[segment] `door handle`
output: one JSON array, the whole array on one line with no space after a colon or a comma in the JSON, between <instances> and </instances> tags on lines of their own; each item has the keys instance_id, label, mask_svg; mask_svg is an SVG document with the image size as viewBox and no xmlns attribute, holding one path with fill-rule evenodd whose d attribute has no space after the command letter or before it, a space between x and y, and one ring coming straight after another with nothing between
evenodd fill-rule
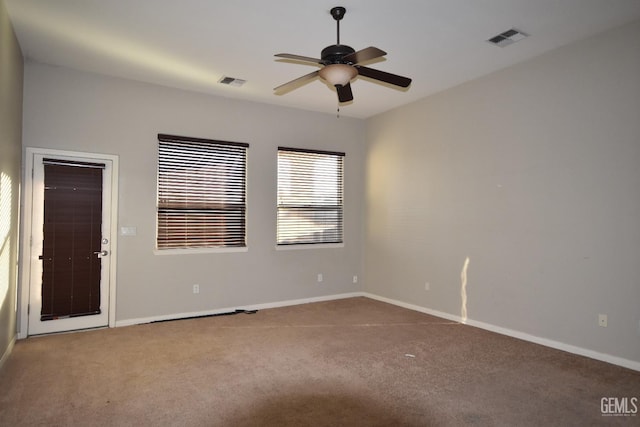
<instances>
[{"instance_id":1,"label":"door handle","mask_svg":"<svg viewBox=\"0 0 640 427\"><path fill-rule=\"evenodd\" d=\"M106 250L101 250L103 251L97 251L92 253L98 256L98 258L101 258L108 255L110 253Z\"/></svg>"}]
</instances>

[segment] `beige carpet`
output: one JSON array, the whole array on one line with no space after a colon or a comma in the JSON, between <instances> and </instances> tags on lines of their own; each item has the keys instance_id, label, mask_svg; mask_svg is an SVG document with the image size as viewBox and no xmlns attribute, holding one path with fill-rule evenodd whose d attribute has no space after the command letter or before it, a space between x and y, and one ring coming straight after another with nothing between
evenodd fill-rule
<instances>
[{"instance_id":1,"label":"beige carpet","mask_svg":"<svg viewBox=\"0 0 640 427\"><path fill-rule=\"evenodd\" d=\"M528 426L640 425L640 413L634 417L602 417L600 403L602 397L640 397L640 373L364 298L357 298L259 311L251 314L193 319L41 337L19 341L0 373L0 426L450 426Z\"/></svg>"}]
</instances>

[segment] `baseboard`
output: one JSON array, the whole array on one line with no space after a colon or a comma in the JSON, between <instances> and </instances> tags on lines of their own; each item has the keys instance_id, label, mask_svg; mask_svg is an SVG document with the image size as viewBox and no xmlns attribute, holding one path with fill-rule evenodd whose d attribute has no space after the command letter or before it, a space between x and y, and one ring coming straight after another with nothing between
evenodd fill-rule
<instances>
[{"instance_id":1,"label":"baseboard","mask_svg":"<svg viewBox=\"0 0 640 427\"><path fill-rule=\"evenodd\" d=\"M362 296L401 307L431 315L442 318L459 323L461 323L461 317L447 313L426 308L421 306L410 304L400 301L365 292L363 292Z\"/></svg>"},{"instance_id":2,"label":"baseboard","mask_svg":"<svg viewBox=\"0 0 640 427\"><path fill-rule=\"evenodd\" d=\"M540 337L519 331L510 329L471 319L467 319L464 323L468 325L515 338L571 353L631 369L636 371L640 371L640 362L635 361L603 353ZM369 293L363 291L362 295L369 298L438 317L461 323L462 319L460 316L434 310Z\"/></svg>"},{"instance_id":3,"label":"baseboard","mask_svg":"<svg viewBox=\"0 0 640 427\"><path fill-rule=\"evenodd\" d=\"M1 370L4 365L4 364L10 355L14 347L16 341L16 337L14 336L7 347L4 353L0 359L0 368Z\"/></svg>"},{"instance_id":4,"label":"baseboard","mask_svg":"<svg viewBox=\"0 0 640 427\"><path fill-rule=\"evenodd\" d=\"M175 320L194 317L209 316L224 313L234 312L236 309L259 310L311 303L349 298L364 296L362 292L354 292L350 293L338 294L316 297L257 304L251 305L247 305L195 312L177 313L173 314L131 319L119 320L115 322L116 327L131 326L131 325L142 324L160 321Z\"/></svg>"}]
</instances>

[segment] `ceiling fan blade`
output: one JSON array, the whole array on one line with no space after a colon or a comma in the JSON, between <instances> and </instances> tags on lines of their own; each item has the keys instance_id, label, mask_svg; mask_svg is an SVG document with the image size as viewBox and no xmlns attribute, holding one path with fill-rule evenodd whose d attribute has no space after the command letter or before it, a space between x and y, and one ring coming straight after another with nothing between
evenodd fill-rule
<instances>
[{"instance_id":1,"label":"ceiling fan blade","mask_svg":"<svg viewBox=\"0 0 640 427\"><path fill-rule=\"evenodd\" d=\"M412 80L409 78L385 72L379 70L373 69L367 67L355 65L360 75L387 83L405 88L409 86Z\"/></svg>"},{"instance_id":2,"label":"ceiling fan blade","mask_svg":"<svg viewBox=\"0 0 640 427\"><path fill-rule=\"evenodd\" d=\"M310 73L276 87L274 90L277 94L281 94L289 91L294 89L311 80L318 76L319 70Z\"/></svg>"},{"instance_id":3,"label":"ceiling fan blade","mask_svg":"<svg viewBox=\"0 0 640 427\"><path fill-rule=\"evenodd\" d=\"M274 56L282 58L296 60L305 62L309 62L318 64L322 64L322 61L319 59L305 56L290 54L285 53L275 54Z\"/></svg>"},{"instance_id":4,"label":"ceiling fan blade","mask_svg":"<svg viewBox=\"0 0 640 427\"><path fill-rule=\"evenodd\" d=\"M353 100L353 96L351 88L350 83L348 83L344 86L340 85L335 85L338 95L339 102L343 103L344 102L348 102Z\"/></svg>"},{"instance_id":5,"label":"ceiling fan blade","mask_svg":"<svg viewBox=\"0 0 640 427\"><path fill-rule=\"evenodd\" d=\"M342 58L343 61L350 63L356 64L377 58L381 57L386 55L387 53L375 47L368 47L361 50L347 55Z\"/></svg>"}]
</instances>

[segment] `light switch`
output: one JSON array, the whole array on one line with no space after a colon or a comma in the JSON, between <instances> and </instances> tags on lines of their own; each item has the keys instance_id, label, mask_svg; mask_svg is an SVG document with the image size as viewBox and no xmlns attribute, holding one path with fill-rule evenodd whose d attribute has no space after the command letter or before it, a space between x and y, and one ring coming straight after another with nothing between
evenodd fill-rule
<instances>
[{"instance_id":1,"label":"light switch","mask_svg":"<svg viewBox=\"0 0 640 427\"><path fill-rule=\"evenodd\" d=\"M134 236L137 234L137 230L136 227L121 227L121 232L119 233L123 236Z\"/></svg>"}]
</instances>

